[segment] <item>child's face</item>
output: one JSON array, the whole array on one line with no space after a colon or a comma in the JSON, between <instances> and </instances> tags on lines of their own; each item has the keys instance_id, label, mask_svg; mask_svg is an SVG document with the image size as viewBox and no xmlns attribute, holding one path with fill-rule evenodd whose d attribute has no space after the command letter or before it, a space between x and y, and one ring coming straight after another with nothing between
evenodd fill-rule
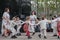
<instances>
[{"instance_id":1,"label":"child's face","mask_svg":"<svg viewBox=\"0 0 60 40\"><path fill-rule=\"evenodd\" d=\"M16 21L16 18L13 19Z\"/></svg>"},{"instance_id":2,"label":"child's face","mask_svg":"<svg viewBox=\"0 0 60 40\"><path fill-rule=\"evenodd\" d=\"M16 19L17 18L13 17L13 20L16 21Z\"/></svg>"},{"instance_id":3,"label":"child's face","mask_svg":"<svg viewBox=\"0 0 60 40\"><path fill-rule=\"evenodd\" d=\"M33 11L32 14L33 15L35 15Z\"/></svg>"},{"instance_id":4,"label":"child's face","mask_svg":"<svg viewBox=\"0 0 60 40\"><path fill-rule=\"evenodd\" d=\"M17 21L20 20L18 16L16 19Z\"/></svg>"}]
</instances>

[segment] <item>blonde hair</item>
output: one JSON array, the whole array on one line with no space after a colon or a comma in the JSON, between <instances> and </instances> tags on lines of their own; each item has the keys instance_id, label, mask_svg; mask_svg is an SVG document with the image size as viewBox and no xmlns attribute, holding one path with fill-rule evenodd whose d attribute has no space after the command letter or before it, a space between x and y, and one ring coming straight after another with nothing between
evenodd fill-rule
<instances>
[{"instance_id":1,"label":"blonde hair","mask_svg":"<svg viewBox=\"0 0 60 40\"><path fill-rule=\"evenodd\" d=\"M31 18L28 16L27 15L26 20L29 20Z\"/></svg>"}]
</instances>

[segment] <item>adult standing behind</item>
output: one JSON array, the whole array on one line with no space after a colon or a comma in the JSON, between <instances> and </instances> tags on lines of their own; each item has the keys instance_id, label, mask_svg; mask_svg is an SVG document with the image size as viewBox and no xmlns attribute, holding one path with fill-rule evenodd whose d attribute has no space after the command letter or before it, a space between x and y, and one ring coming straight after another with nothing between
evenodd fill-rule
<instances>
[{"instance_id":1,"label":"adult standing behind","mask_svg":"<svg viewBox=\"0 0 60 40\"><path fill-rule=\"evenodd\" d=\"M2 36L9 36L7 34L7 30L12 32L11 38L17 38L16 35L16 31L13 26L17 25L16 24L15 21L16 21L15 17L13 21L10 20L10 18L9 11L10 13L9 8L5 8L5 11L4 11L2 19L3 19L2 22Z\"/></svg>"},{"instance_id":2,"label":"adult standing behind","mask_svg":"<svg viewBox=\"0 0 60 40\"><path fill-rule=\"evenodd\" d=\"M7 29L9 24L10 18L9 11L10 13L9 8L5 8L2 18L2 37L4 34L4 30L6 27Z\"/></svg>"}]
</instances>

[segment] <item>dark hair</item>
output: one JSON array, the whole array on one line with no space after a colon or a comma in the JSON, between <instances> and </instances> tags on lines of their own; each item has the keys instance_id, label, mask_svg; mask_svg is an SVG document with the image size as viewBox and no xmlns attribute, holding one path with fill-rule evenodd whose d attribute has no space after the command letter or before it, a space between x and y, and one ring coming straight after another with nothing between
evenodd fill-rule
<instances>
[{"instance_id":1,"label":"dark hair","mask_svg":"<svg viewBox=\"0 0 60 40\"><path fill-rule=\"evenodd\" d=\"M36 12L33 10L31 13L32 15L33 11L36 16Z\"/></svg>"},{"instance_id":2,"label":"dark hair","mask_svg":"<svg viewBox=\"0 0 60 40\"><path fill-rule=\"evenodd\" d=\"M56 16L53 17L56 18Z\"/></svg>"},{"instance_id":3,"label":"dark hair","mask_svg":"<svg viewBox=\"0 0 60 40\"><path fill-rule=\"evenodd\" d=\"M54 20L54 17L52 17L52 20Z\"/></svg>"},{"instance_id":4,"label":"dark hair","mask_svg":"<svg viewBox=\"0 0 60 40\"><path fill-rule=\"evenodd\" d=\"M42 17L42 20L44 20L44 17Z\"/></svg>"},{"instance_id":5,"label":"dark hair","mask_svg":"<svg viewBox=\"0 0 60 40\"><path fill-rule=\"evenodd\" d=\"M38 21L39 20L41 19L37 17Z\"/></svg>"},{"instance_id":6,"label":"dark hair","mask_svg":"<svg viewBox=\"0 0 60 40\"><path fill-rule=\"evenodd\" d=\"M20 16L18 15L14 16L17 18L19 17L20 19Z\"/></svg>"},{"instance_id":7,"label":"dark hair","mask_svg":"<svg viewBox=\"0 0 60 40\"><path fill-rule=\"evenodd\" d=\"M6 13L9 8L5 8L4 12L5 11Z\"/></svg>"}]
</instances>

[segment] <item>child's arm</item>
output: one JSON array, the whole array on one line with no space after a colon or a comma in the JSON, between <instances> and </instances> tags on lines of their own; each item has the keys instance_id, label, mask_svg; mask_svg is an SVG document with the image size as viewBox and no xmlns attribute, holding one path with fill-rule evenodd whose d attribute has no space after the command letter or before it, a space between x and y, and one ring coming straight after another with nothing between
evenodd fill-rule
<instances>
[{"instance_id":1,"label":"child's arm","mask_svg":"<svg viewBox=\"0 0 60 40\"><path fill-rule=\"evenodd\" d=\"M25 22L24 21L20 20L22 26Z\"/></svg>"},{"instance_id":2,"label":"child's arm","mask_svg":"<svg viewBox=\"0 0 60 40\"><path fill-rule=\"evenodd\" d=\"M39 25L40 23L40 21L36 24L34 25Z\"/></svg>"},{"instance_id":3,"label":"child's arm","mask_svg":"<svg viewBox=\"0 0 60 40\"><path fill-rule=\"evenodd\" d=\"M34 25L36 24L32 24L29 20L29 25Z\"/></svg>"}]
</instances>

